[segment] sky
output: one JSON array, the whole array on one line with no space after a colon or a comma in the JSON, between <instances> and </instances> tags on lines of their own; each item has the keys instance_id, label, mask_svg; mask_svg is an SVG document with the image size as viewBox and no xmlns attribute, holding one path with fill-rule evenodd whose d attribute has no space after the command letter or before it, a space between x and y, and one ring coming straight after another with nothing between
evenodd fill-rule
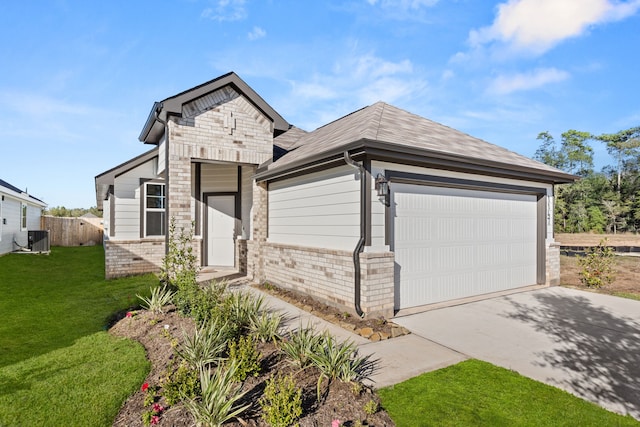
<instances>
[{"instance_id":1,"label":"sky","mask_svg":"<svg viewBox=\"0 0 640 427\"><path fill-rule=\"evenodd\" d=\"M574 129L595 134L610 133L640 125L640 0L354 0L332 1L168 0L145 1L32 0L3 2L0 23L0 178L46 202L50 207L87 208L96 205L94 181L95 176L152 148L137 140L153 104L233 70L290 123L308 131L380 100L530 157L540 145L536 136L546 130L559 142L561 132ZM604 147L594 142L596 169L611 163Z\"/></svg>"}]
</instances>

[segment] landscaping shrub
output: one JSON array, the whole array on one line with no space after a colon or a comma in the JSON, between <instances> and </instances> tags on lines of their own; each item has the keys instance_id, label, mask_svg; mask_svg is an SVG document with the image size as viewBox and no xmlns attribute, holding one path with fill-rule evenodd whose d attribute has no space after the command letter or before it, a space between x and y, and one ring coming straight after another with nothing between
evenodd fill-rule
<instances>
[{"instance_id":1,"label":"landscaping shrub","mask_svg":"<svg viewBox=\"0 0 640 427\"><path fill-rule=\"evenodd\" d=\"M296 422L302 413L302 390L296 387L295 381L291 375L282 376L278 374L268 380L262 398L258 401L262 410L262 419L268 424L273 427L279 427L298 426Z\"/></svg>"},{"instance_id":2,"label":"landscaping shrub","mask_svg":"<svg viewBox=\"0 0 640 427\"><path fill-rule=\"evenodd\" d=\"M282 324L282 315L275 313L270 313L264 312L260 315L252 318L250 329L253 336L254 336L263 343L270 341L275 342L279 340L280 336L279 332Z\"/></svg>"},{"instance_id":3,"label":"landscaping shrub","mask_svg":"<svg viewBox=\"0 0 640 427\"><path fill-rule=\"evenodd\" d=\"M229 327L227 321L221 321L216 318L201 326L196 329L193 335L184 334L184 342L175 352L194 369L215 363L223 354L227 349L227 342L229 338Z\"/></svg>"},{"instance_id":4,"label":"landscaping shrub","mask_svg":"<svg viewBox=\"0 0 640 427\"><path fill-rule=\"evenodd\" d=\"M321 394L321 386L323 379L327 379L329 383L334 380L339 379L344 382L360 381L367 376L367 372L373 363L369 361L370 356L358 356L356 347L353 342L339 342L331 335L325 332L321 337L318 345L314 352L309 355L312 364L320 370L320 375L318 380L317 389L318 400L320 400Z\"/></svg>"},{"instance_id":5,"label":"landscaping shrub","mask_svg":"<svg viewBox=\"0 0 640 427\"><path fill-rule=\"evenodd\" d=\"M150 297L140 296L142 295L136 295L142 302L142 307L155 314L162 314L164 311L164 307L172 303L174 292L166 285L152 287L150 290Z\"/></svg>"},{"instance_id":6,"label":"landscaping shrub","mask_svg":"<svg viewBox=\"0 0 640 427\"><path fill-rule=\"evenodd\" d=\"M238 416L251 405L238 406L237 403L246 393L241 391L241 385L237 383L234 379L236 375L237 365L231 363L227 365L221 365L212 373L206 368L199 368L199 374L201 389L198 397L192 398L185 397L184 404L195 420L197 425L205 427L216 427L220 426L227 421Z\"/></svg>"},{"instance_id":7,"label":"landscaping shrub","mask_svg":"<svg viewBox=\"0 0 640 427\"><path fill-rule=\"evenodd\" d=\"M292 364L293 364L300 368L308 366L311 362L310 356L316 351L320 344L321 338L312 328L309 327L305 328L299 328L298 330L290 332L287 338L280 343L280 348L290 360Z\"/></svg>"},{"instance_id":8,"label":"landscaping shrub","mask_svg":"<svg viewBox=\"0 0 640 427\"><path fill-rule=\"evenodd\" d=\"M162 395L169 405L173 405L185 399L192 399L198 396L201 388L200 384L199 371L193 368L186 362L180 362L176 370L169 369L167 376L162 383Z\"/></svg>"},{"instance_id":9,"label":"landscaping shrub","mask_svg":"<svg viewBox=\"0 0 640 427\"><path fill-rule=\"evenodd\" d=\"M607 246L607 239L603 239L597 246L589 249L585 257L579 257L578 262L581 268L580 275L580 280L586 287L598 289L604 286L610 285L615 279L615 253L611 247Z\"/></svg>"},{"instance_id":10,"label":"landscaping shrub","mask_svg":"<svg viewBox=\"0 0 640 427\"><path fill-rule=\"evenodd\" d=\"M260 363L261 355L257 349L254 339L250 336L241 336L236 340L231 342L229 346L229 360L235 364L237 368L235 372L234 379L237 381L244 381L249 376L257 376L260 372Z\"/></svg>"}]
</instances>

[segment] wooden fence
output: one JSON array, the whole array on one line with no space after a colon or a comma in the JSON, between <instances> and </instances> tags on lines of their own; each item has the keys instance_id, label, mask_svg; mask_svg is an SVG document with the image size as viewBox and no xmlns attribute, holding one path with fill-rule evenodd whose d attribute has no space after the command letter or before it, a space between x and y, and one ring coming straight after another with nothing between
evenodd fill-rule
<instances>
[{"instance_id":1,"label":"wooden fence","mask_svg":"<svg viewBox=\"0 0 640 427\"><path fill-rule=\"evenodd\" d=\"M41 218L41 230L49 230L49 241L51 246L90 246L102 244L103 240L103 231L102 218L82 218L58 217L43 215Z\"/></svg>"}]
</instances>

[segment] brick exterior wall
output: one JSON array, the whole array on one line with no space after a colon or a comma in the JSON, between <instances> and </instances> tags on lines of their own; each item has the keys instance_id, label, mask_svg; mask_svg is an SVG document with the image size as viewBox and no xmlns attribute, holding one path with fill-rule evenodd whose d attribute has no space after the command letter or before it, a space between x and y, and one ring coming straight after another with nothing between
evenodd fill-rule
<instances>
[{"instance_id":1,"label":"brick exterior wall","mask_svg":"<svg viewBox=\"0 0 640 427\"><path fill-rule=\"evenodd\" d=\"M310 295L329 304L349 312L355 313L355 285L353 256L351 251L334 250L269 243L265 243L263 247L265 280L278 286ZM360 253L361 271L361 307L367 316L379 316L392 317L394 306L394 254L390 252L383 253Z\"/></svg>"},{"instance_id":2,"label":"brick exterior wall","mask_svg":"<svg viewBox=\"0 0 640 427\"><path fill-rule=\"evenodd\" d=\"M183 117L171 117L168 122L169 143L167 145L168 154L167 171L167 201L168 215L175 218L177 229L189 227L192 221L191 206L192 191L191 180L191 161L200 159L259 165L272 157L273 145L273 127L271 121L243 97L230 87L225 87L183 106Z\"/></svg>"},{"instance_id":3,"label":"brick exterior wall","mask_svg":"<svg viewBox=\"0 0 640 427\"><path fill-rule=\"evenodd\" d=\"M252 218L253 222L252 239L247 242L247 276L251 279L260 283L265 281L265 273L264 246L267 240L268 226L268 220L267 216L268 210L268 193L266 183L254 183L253 188L253 207Z\"/></svg>"},{"instance_id":4,"label":"brick exterior wall","mask_svg":"<svg viewBox=\"0 0 640 427\"><path fill-rule=\"evenodd\" d=\"M560 284L560 243L556 242L551 242L547 248L546 255L546 284L548 285L555 286Z\"/></svg>"},{"instance_id":5,"label":"brick exterior wall","mask_svg":"<svg viewBox=\"0 0 640 427\"><path fill-rule=\"evenodd\" d=\"M165 254L165 242L164 238L150 239L118 241L109 240L105 241L105 277L108 279L152 272L158 273L162 264L162 260Z\"/></svg>"},{"instance_id":6,"label":"brick exterior wall","mask_svg":"<svg viewBox=\"0 0 640 427\"><path fill-rule=\"evenodd\" d=\"M147 238L139 240L107 240L104 242L105 246L105 276L107 279L147 273L159 273L161 270L162 262L165 255L165 237L158 238ZM202 238L195 238L192 242L194 252L199 260L201 254Z\"/></svg>"},{"instance_id":7,"label":"brick exterior wall","mask_svg":"<svg viewBox=\"0 0 640 427\"><path fill-rule=\"evenodd\" d=\"M394 313L394 266L395 256L393 252L372 253L368 252L364 252L360 254L361 280L361 308L369 316L382 316L388 318L393 317Z\"/></svg>"}]
</instances>

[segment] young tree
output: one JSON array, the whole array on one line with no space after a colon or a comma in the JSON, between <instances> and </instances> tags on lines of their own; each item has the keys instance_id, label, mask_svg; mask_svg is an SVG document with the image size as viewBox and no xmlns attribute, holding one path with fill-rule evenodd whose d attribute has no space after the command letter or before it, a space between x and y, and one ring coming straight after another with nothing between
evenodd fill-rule
<instances>
[{"instance_id":1,"label":"young tree","mask_svg":"<svg viewBox=\"0 0 640 427\"><path fill-rule=\"evenodd\" d=\"M562 150L566 156L567 160L567 168L570 173L582 176L587 176L593 172L593 148L588 144L588 140L593 138L589 132L585 132L573 130L569 130L561 134L562 140Z\"/></svg>"},{"instance_id":2,"label":"young tree","mask_svg":"<svg viewBox=\"0 0 640 427\"><path fill-rule=\"evenodd\" d=\"M553 167L560 169L564 169L566 167L567 159L563 152L557 148L556 143L552 135L547 131L538 134L536 140L542 141L540 146L536 151L533 157L534 159Z\"/></svg>"},{"instance_id":3,"label":"young tree","mask_svg":"<svg viewBox=\"0 0 640 427\"><path fill-rule=\"evenodd\" d=\"M620 194L621 182L622 176L625 170L625 166L637 166L637 160L640 159L640 127L634 127L611 134L603 134L596 137L597 140L604 142L610 155L614 158L617 175L617 188L618 194Z\"/></svg>"}]
</instances>

